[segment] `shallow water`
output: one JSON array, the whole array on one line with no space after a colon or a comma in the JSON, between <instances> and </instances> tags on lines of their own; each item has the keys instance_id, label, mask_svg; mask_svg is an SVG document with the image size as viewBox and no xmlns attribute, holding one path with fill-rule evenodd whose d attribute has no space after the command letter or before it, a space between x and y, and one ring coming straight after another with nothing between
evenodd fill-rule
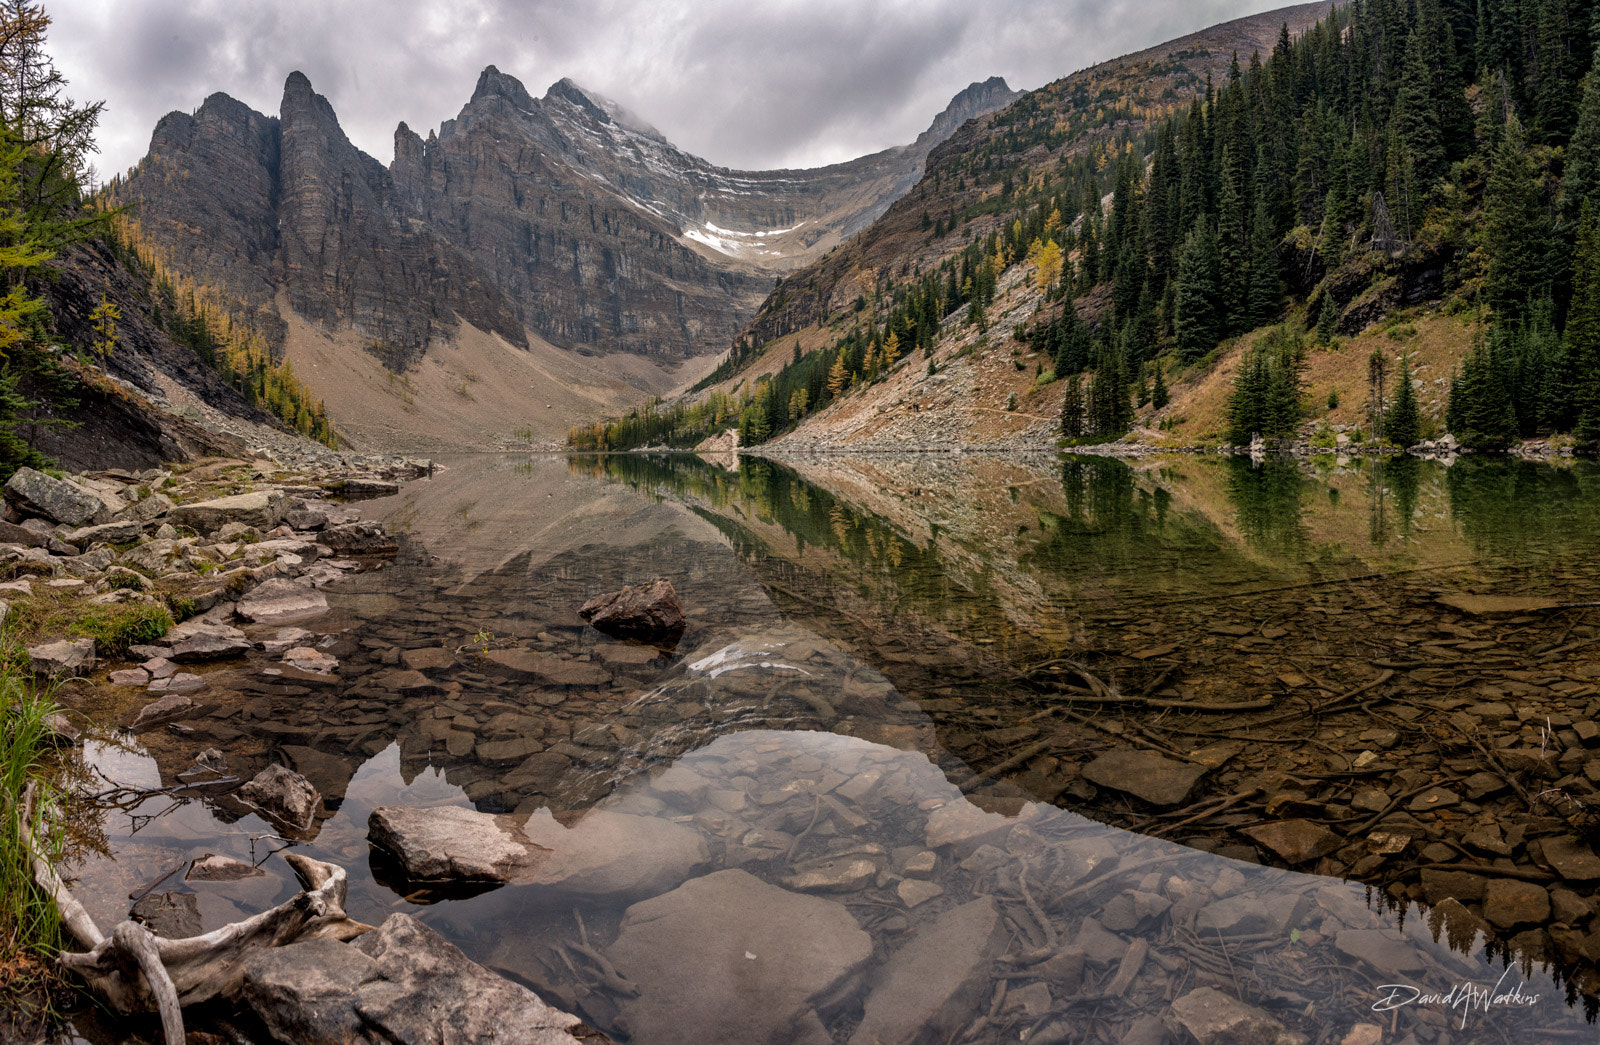
<instances>
[{"instance_id":1,"label":"shallow water","mask_svg":"<svg viewBox=\"0 0 1600 1045\"><path fill-rule=\"evenodd\" d=\"M1082 777L1083 763L1144 722L1081 702L1088 725L1054 715L1094 680L1116 692L1199 702L1271 700L1288 714L1371 680L1378 662L1416 661L1417 694L1494 699L1468 667L1594 636L1581 611L1431 632L1441 592L1488 591L1593 600L1597 473L1590 466L1329 462L1316 466L1185 459L1133 466L1095 459L917 457L713 467L693 459L464 457L369 510L408 535L398 562L330 591L331 613L308 623L342 665L334 680L285 677L265 655L215 675L204 715L178 731L100 738L84 754L116 783L171 786L203 747L222 749L232 774L248 777L274 757L295 764L328 798L328 816L294 838L225 801L164 794L101 814L102 849L73 868L93 915L108 925L157 877L207 851L259 862L272 876L223 887L166 878L149 891L184 894L204 929L270 906L295 888L277 850L289 845L351 871L350 915L375 924L394 911L414 913L479 961L535 988L621 1041L1158 1041L1169 1003L1205 986L1244 1000L1313 1040L1340 1041L1360 1023L1391 1041L1586 1040L1590 967L1551 965L1458 905L1427 909L1406 892L1339 880L1359 864L1354 843L1294 870L1263 867L1225 815L1190 830ZM460 805L519 816L590 860L563 880L476 893L405 882L366 846L367 817L379 805ZM1357 774L1397 747L1377 730L1328 728L1307 745L1181 741L1220 760L1214 773ZM573 610L591 594L660 575L674 580L692 625L670 652L611 641L583 625ZM574 667L571 685L518 681L490 656L513 647L550 654ZM447 663L404 678L406 651L448 649ZM1470 983L1490 992L1407 1003L1407 997ZM1573 706L1590 700L1579 677L1553 694Z\"/></svg>"}]
</instances>

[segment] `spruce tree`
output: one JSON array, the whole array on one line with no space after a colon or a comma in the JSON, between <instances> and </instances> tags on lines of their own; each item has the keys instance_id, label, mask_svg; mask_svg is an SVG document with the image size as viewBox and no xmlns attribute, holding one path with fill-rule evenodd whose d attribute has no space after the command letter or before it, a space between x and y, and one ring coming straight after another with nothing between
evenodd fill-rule
<instances>
[{"instance_id":1,"label":"spruce tree","mask_svg":"<svg viewBox=\"0 0 1600 1045\"><path fill-rule=\"evenodd\" d=\"M1061 413L1061 427L1062 435L1069 439L1079 438L1084 435L1085 406L1081 374L1074 373L1068 378Z\"/></svg>"},{"instance_id":2,"label":"spruce tree","mask_svg":"<svg viewBox=\"0 0 1600 1045\"><path fill-rule=\"evenodd\" d=\"M1572 411L1579 426L1594 429L1600 426L1600 212L1595 204L1585 199L1580 209L1572 282L1573 292L1569 307L1563 345L1566 364L1573 378Z\"/></svg>"},{"instance_id":3,"label":"spruce tree","mask_svg":"<svg viewBox=\"0 0 1600 1045\"><path fill-rule=\"evenodd\" d=\"M1382 436L1401 448L1406 448L1416 444L1420 438L1421 421L1418 402L1412 384L1413 377L1409 353L1402 353L1394 400L1385 417Z\"/></svg>"},{"instance_id":4,"label":"spruce tree","mask_svg":"<svg viewBox=\"0 0 1600 1045\"><path fill-rule=\"evenodd\" d=\"M1179 260L1175 291L1175 334L1180 357L1186 362L1194 362L1213 349L1221 339L1223 317L1220 313L1220 281L1216 241L1205 218L1200 217L1186 239Z\"/></svg>"},{"instance_id":5,"label":"spruce tree","mask_svg":"<svg viewBox=\"0 0 1600 1045\"><path fill-rule=\"evenodd\" d=\"M1170 392L1165 382L1164 373L1165 367L1158 359L1154 364L1154 378L1151 393L1151 405L1158 410L1163 409L1170 401Z\"/></svg>"},{"instance_id":6,"label":"spruce tree","mask_svg":"<svg viewBox=\"0 0 1600 1045\"><path fill-rule=\"evenodd\" d=\"M1336 335L1339 312L1331 294L1324 291L1316 325L1316 335L1318 342L1324 345L1330 345Z\"/></svg>"},{"instance_id":7,"label":"spruce tree","mask_svg":"<svg viewBox=\"0 0 1600 1045\"><path fill-rule=\"evenodd\" d=\"M1249 291L1246 306L1250 327L1259 326L1271 321L1278 314L1282 290L1271 220L1266 201L1258 196L1251 233L1251 257L1249 269Z\"/></svg>"},{"instance_id":8,"label":"spruce tree","mask_svg":"<svg viewBox=\"0 0 1600 1045\"><path fill-rule=\"evenodd\" d=\"M1543 260L1546 224L1537 184L1521 128L1514 118L1508 123L1504 140L1497 151L1487 185L1480 229L1482 244L1489 257L1484 283L1484 296L1497 322L1518 319L1526 313L1530 300L1541 292L1546 284Z\"/></svg>"}]
</instances>

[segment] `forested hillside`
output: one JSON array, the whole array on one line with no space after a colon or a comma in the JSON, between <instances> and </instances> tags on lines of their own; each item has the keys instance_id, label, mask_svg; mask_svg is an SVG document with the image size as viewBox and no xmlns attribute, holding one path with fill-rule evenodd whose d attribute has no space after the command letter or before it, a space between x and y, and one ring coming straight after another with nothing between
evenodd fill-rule
<instances>
[{"instance_id":1,"label":"forested hillside","mask_svg":"<svg viewBox=\"0 0 1600 1045\"><path fill-rule=\"evenodd\" d=\"M971 125L931 159L924 183L851 247L786 281L730 355L724 377L772 341L816 323L836 336L712 411L665 408L572 435L581 446L694 441L717 416L739 418L743 441L755 443L793 427L856 385L875 381L959 326L983 327L1000 274L1021 263L1041 292L1036 313L1013 334L1051 361L1041 380L1064 380L1062 436L1097 441L1126 433L1140 408L1163 408L1169 387L1215 365L1219 345L1266 325L1277 329L1248 340L1229 408L1228 441L1292 438L1313 411L1303 381L1307 353L1410 308L1440 309L1483 321L1467 323L1444 422L1466 445L1495 449L1521 437L1576 431L1581 444L1600 437L1600 85L1588 76L1595 44L1592 0L1357 0L1298 34L1281 18L1274 44L1232 54L1184 99L1182 70L1195 49L1161 48L1092 76L1078 75L1027 95L980 126ZM1374 434L1406 446L1425 434L1405 358L1377 351L1369 361Z\"/></svg>"}]
</instances>

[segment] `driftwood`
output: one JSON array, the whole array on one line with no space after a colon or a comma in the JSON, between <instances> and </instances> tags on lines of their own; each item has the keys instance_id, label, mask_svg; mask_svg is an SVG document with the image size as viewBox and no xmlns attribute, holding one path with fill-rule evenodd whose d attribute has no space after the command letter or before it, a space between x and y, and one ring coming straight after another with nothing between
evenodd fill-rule
<instances>
[{"instance_id":1,"label":"driftwood","mask_svg":"<svg viewBox=\"0 0 1600 1045\"><path fill-rule=\"evenodd\" d=\"M294 853L285 857L306 888L280 906L197 937L173 940L154 935L132 920L119 923L107 938L33 845L29 824L35 792L31 784L24 801L21 839L33 854L34 882L59 909L63 927L86 950L60 954L61 967L76 973L117 1012L159 1011L167 1045L184 1045L181 1007L238 994L244 961L252 952L315 938L349 940L373 929L348 917L344 910L348 883L345 869Z\"/></svg>"}]
</instances>

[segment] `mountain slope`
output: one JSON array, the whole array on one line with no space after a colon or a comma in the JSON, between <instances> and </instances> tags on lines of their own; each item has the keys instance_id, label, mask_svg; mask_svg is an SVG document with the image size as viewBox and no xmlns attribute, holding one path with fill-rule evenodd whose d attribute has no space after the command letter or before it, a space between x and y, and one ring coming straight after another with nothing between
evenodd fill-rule
<instances>
[{"instance_id":1,"label":"mountain slope","mask_svg":"<svg viewBox=\"0 0 1600 1045\"><path fill-rule=\"evenodd\" d=\"M490 66L461 112L424 139L403 123L396 129L394 162L387 168L350 145L329 105L300 73L289 76L278 118L264 116L224 95L212 95L193 116L173 113L158 124L147 158L112 190L119 202L137 203L141 234L167 254L175 269L234 297L258 327L279 342L289 329L276 303L281 289L291 310L335 334L348 329L393 369L415 366L430 346L455 340L459 322L524 347L530 334L559 348L636 354L666 362L722 350L771 285L768 273L804 264L868 224L918 179L928 152L966 120L1016 96L998 78L968 87L916 142L843 164L806 171L740 172L715 166L679 150L643 121L565 79L535 100L520 82Z\"/></svg>"}]
</instances>

